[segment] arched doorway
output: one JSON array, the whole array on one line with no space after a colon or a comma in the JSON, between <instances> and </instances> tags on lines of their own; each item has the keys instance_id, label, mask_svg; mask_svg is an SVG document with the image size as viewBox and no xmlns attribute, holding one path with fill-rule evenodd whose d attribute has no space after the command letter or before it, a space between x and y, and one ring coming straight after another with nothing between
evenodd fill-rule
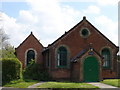
<instances>
[{"instance_id":1,"label":"arched doorway","mask_svg":"<svg viewBox=\"0 0 120 90\"><path fill-rule=\"evenodd\" d=\"M29 50L27 53L27 66L32 59L34 60L35 58L35 52L33 50Z\"/></svg>"},{"instance_id":2,"label":"arched doorway","mask_svg":"<svg viewBox=\"0 0 120 90\"><path fill-rule=\"evenodd\" d=\"M84 63L83 68L84 81L86 82L90 82L99 81L99 65L98 60L94 57L88 57L84 60L83 65Z\"/></svg>"}]
</instances>

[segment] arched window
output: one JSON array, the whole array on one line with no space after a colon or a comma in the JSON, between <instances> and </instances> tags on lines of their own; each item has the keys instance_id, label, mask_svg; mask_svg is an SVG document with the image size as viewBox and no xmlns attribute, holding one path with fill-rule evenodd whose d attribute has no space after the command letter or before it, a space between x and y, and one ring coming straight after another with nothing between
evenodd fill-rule
<instances>
[{"instance_id":1,"label":"arched window","mask_svg":"<svg viewBox=\"0 0 120 90\"><path fill-rule=\"evenodd\" d=\"M110 64L111 58L109 49L106 48L102 50L102 55L104 58L104 60L103 67L108 68L110 68Z\"/></svg>"},{"instance_id":2,"label":"arched window","mask_svg":"<svg viewBox=\"0 0 120 90\"><path fill-rule=\"evenodd\" d=\"M32 59L34 60L35 58L35 52L33 50L29 50L27 53L27 66Z\"/></svg>"},{"instance_id":3,"label":"arched window","mask_svg":"<svg viewBox=\"0 0 120 90\"><path fill-rule=\"evenodd\" d=\"M62 46L63 47L59 47L57 51L57 66L60 67L66 67L67 65L67 49L66 48Z\"/></svg>"}]
</instances>

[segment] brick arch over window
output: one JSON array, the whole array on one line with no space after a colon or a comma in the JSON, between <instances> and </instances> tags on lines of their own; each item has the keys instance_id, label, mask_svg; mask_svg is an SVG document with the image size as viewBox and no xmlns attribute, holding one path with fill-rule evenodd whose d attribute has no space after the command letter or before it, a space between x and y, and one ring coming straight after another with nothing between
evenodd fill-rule
<instances>
[{"instance_id":1,"label":"brick arch over window","mask_svg":"<svg viewBox=\"0 0 120 90\"><path fill-rule=\"evenodd\" d=\"M35 63L37 58L37 54L36 50L32 49L34 48L30 48L26 50L25 55L25 66L27 66L28 65L30 60L32 59L35 60Z\"/></svg>"},{"instance_id":2,"label":"brick arch over window","mask_svg":"<svg viewBox=\"0 0 120 90\"><path fill-rule=\"evenodd\" d=\"M69 65L69 59L70 53L68 47L66 45L62 45L57 48L56 49L55 53L56 51L56 66L62 68L67 68Z\"/></svg>"},{"instance_id":3,"label":"brick arch over window","mask_svg":"<svg viewBox=\"0 0 120 90\"><path fill-rule=\"evenodd\" d=\"M111 54L109 49L107 48L105 48L101 50L101 55L104 57L103 61L104 59L103 67L106 68L110 68L111 66Z\"/></svg>"}]
</instances>

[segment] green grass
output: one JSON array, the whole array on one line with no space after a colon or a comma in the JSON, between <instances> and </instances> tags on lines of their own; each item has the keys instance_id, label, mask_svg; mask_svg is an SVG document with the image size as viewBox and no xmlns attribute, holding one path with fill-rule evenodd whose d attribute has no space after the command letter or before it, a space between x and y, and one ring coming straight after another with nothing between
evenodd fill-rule
<instances>
[{"instance_id":1,"label":"green grass","mask_svg":"<svg viewBox=\"0 0 120 90\"><path fill-rule=\"evenodd\" d=\"M79 83L65 82L47 82L42 84L36 87L41 88L99 88L90 84L83 83Z\"/></svg>"},{"instance_id":2,"label":"green grass","mask_svg":"<svg viewBox=\"0 0 120 90\"><path fill-rule=\"evenodd\" d=\"M27 88L29 86L34 84L38 82L39 81L31 80L17 80L15 81L11 81L11 82L4 85L3 87L7 87L20 88Z\"/></svg>"},{"instance_id":3,"label":"green grass","mask_svg":"<svg viewBox=\"0 0 120 90\"><path fill-rule=\"evenodd\" d=\"M102 82L102 83L114 86L119 87L120 87L120 79L107 79L100 82Z\"/></svg>"}]
</instances>

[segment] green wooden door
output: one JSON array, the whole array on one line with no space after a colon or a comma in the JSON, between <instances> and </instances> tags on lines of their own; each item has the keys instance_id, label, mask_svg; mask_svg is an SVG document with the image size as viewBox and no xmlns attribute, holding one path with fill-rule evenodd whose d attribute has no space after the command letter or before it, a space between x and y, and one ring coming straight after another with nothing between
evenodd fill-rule
<instances>
[{"instance_id":1,"label":"green wooden door","mask_svg":"<svg viewBox=\"0 0 120 90\"><path fill-rule=\"evenodd\" d=\"M85 59L84 62L84 71L83 69L84 77L84 81L86 82L90 82L99 81L99 65L97 59L94 57L89 57Z\"/></svg>"}]
</instances>

